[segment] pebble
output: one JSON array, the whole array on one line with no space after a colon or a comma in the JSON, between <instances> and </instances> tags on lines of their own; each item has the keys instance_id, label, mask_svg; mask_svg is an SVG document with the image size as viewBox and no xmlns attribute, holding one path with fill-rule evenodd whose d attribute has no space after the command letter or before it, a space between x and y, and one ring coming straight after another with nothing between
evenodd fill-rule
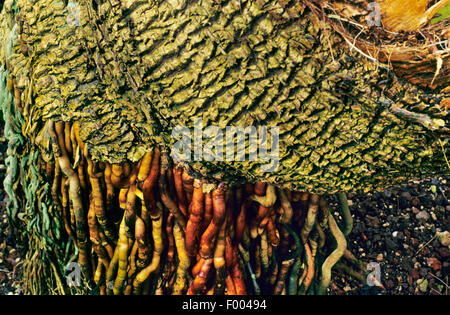
<instances>
[{"instance_id":1,"label":"pebble","mask_svg":"<svg viewBox=\"0 0 450 315\"><path fill-rule=\"evenodd\" d=\"M417 269L411 269L409 273L409 276L415 281L419 279L420 277L419 273Z\"/></svg>"},{"instance_id":2,"label":"pebble","mask_svg":"<svg viewBox=\"0 0 450 315\"><path fill-rule=\"evenodd\" d=\"M406 191L401 193L401 197L406 198L404 199L410 200L412 196L411 195L409 192Z\"/></svg>"},{"instance_id":3,"label":"pebble","mask_svg":"<svg viewBox=\"0 0 450 315\"><path fill-rule=\"evenodd\" d=\"M420 201L419 198L415 197L413 197L411 201L411 205L414 207L416 207L420 205Z\"/></svg>"},{"instance_id":4,"label":"pebble","mask_svg":"<svg viewBox=\"0 0 450 315\"><path fill-rule=\"evenodd\" d=\"M412 212L415 214L418 214L420 212L419 209L413 206L412 208Z\"/></svg>"},{"instance_id":5,"label":"pebble","mask_svg":"<svg viewBox=\"0 0 450 315\"><path fill-rule=\"evenodd\" d=\"M441 244L441 245L446 246L450 246L450 232L446 231L444 232L438 232L436 235L438 239Z\"/></svg>"},{"instance_id":6,"label":"pebble","mask_svg":"<svg viewBox=\"0 0 450 315\"><path fill-rule=\"evenodd\" d=\"M432 258L428 258L427 261L428 265L433 268L434 271L438 271L442 269L442 265L440 261L436 258L434 257L430 257Z\"/></svg>"},{"instance_id":7,"label":"pebble","mask_svg":"<svg viewBox=\"0 0 450 315\"><path fill-rule=\"evenodd\" d=\"M394 231L392 234L393 237L397 237L398 233L398 231Z\"/></svg>"},{"instance_id":8,"label":"pebble","mask_svg":"<svg viewBox=\"0 0 450 315\"><path fill-rule=\"evenodd\" d=\"M389 279L389 280L386 281L386 288L388 289L392 289L394 286L395 285L393 281Z\"/></svg>"},{"instance_id":9,"label":"pebble","mask_svg":"<svg viewBox=\"0 0 450 315\"><path fill-rule=\"evenodd\" d=\"M413 284L413 280L411 276L407 276L407 282L409 285L410 286L414 285Z\"/></svg>"},{"instance_id":10,"label":"pebble","mask_svg":"<svg viewBox=\"0 0 450 315\"><path fill-rule=\"evenodd\" d=\"M420 269L419 273L421 277L425 277L428 273L428 268L423 268L424 267L420 268Z\"/></svg>"},{"instance_id":11,"label":"pebble","mask_svg":"<svg viewBox=\"0 0 450 315\"><path fill-rule=\"evenodd\" d=\"M421 220L425 220L425 221L429 219L430 217L430 216L427 211L423 210L418 213L417 212L416 219Z\"/></svg>"},{"instance_id":12,"label":"pebble","mask_svg":"<svg viewBox=\"0 0 450 315\"><path fill-rule=\"evenodd\" d=\"M352 290L350 286L346 285L348 286L346 286L342 289L346 292L348 292Z\"/></svg>"},{"instance_id":13,"label":"pebble","mask_svg":"<svg viewBox=\"0 0 450 315\"><path fill-rule=\"evenodd\" d=\"M394 250L397 246L397 244L389 238L388 237L385 241L386 248L389 252L390 251Z\"/></svg>"},{"instance_id":14,"label":"pebble","mask_svg":"<svg viewBox=\"0 0 450 315\"><path fill-rule=\"evenodd\" d=\"M380 219L378 217L374 217L369 215L367 215L365 219L367 225L374 228L378 228L380 224Z\"/></svg>"},{"instance_id":15,"label":"pebble","mask_svg":"<svg viewBox=\"0 0 450 315\"><path fill-rule=\"evenodd\" d=\"M382 255L381 253L377 255L376 260L379 262L383 261L384 258L383 253Z\"/></svg>"},{"instance_id":16,"label":"pebble","mask_svg":"<svg viewBox=\"0 0 450 315\"><path fill-rule=\"evenodd\" d=\"M417 281L418 286L419 290L423 293L426 293L428 288L428 280L426 279L420 279L418 280Z\"/></svg>"},{"instance_id":17,"label":"pebble","mask_svg":"<svg viewBox=\"0 0 450 315\"><path fill-rule=\"evenodd\" d=\"M450 250L446 247L439 247L437 250L439 254L442 258L446 258L450 257Z\"/></svg>"},{"instance_id":18,"label":"pebble","mask_svg":"<svg viewBox=\"0 0 450 315\"><path fill-rule=\"evenodd\" d=\"M437 207L436 205L436 212L438 212L444 214L445 212L445 208L442 206L438 205Z\"/></svg>"}]
</instances>

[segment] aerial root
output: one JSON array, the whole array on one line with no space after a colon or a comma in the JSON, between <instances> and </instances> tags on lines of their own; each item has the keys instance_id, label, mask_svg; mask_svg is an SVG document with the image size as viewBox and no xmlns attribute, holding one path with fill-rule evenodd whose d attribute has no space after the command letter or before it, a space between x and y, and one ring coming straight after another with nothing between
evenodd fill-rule
<instances>
[{"instance_id":1,"label":"aerial root","mask_svg":"<svg viewBox=\"0 0 450 315\"><path fill-rule=\"evenodd\" d=\"M64 229L78 247L84 277L98 287L101 294L325 294L329 285L333 267L361 280L364 266L347 250L345 236L351 232L352 218L344 194L339 194L344 228L342 232L322 196L305 192L283 190L261 182L232 186L222 183L214 183L192 176L186 168L174 164L165 149L157 147L146 153L138 163L113 164L93 160L79 134L80 124L48 121L48 130L53 149L55 163L46 165L53 181L51 191L54 200L64 217ZM354 271L348 264L359 270Z\"/></svg>"}]
</instances>

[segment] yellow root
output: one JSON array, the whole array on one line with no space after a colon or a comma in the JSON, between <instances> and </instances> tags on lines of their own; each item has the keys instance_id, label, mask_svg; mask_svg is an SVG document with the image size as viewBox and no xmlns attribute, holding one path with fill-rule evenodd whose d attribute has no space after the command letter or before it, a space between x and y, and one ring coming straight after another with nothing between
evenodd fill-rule
<instances>
[{"instance_id":1,"label":"yellow root","mask_svg":"<svg viewBox=\"0 0 450 315\"><path fill-rule=\"evenodd\" d=\"M268 208L272 207L275 203L277 198L276 196L275 187L271 185L267 185L266 194L267 195L261 196L254 194L250 197L250 199L257 202L263 206L267 208Z\"/></svg>"}]
</instances>

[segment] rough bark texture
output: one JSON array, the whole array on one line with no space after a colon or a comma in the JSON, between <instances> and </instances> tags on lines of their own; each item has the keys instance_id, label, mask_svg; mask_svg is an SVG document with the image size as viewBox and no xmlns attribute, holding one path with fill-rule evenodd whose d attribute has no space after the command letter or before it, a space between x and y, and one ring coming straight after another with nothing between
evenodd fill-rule
<instances>
[{"instance_id":1,"label":"rough bark texture","mask_svg":"<svg viewBox=\"0 0 450 315\"><path fill-rule=\"evenodd\" d=\"M115 1L79 1L80 23L68 23L75 14L63 1L47 0L24 0L17 2L18 14L14 54L9 58L8 68L21 92L23 113L28 123L24 136L30 137L44 126L43 122L49 118L81 122L82 139L89 144L90 152L96 159L119 163L128 159L136 162L153 143L172 144L171 131L177 124L193 128L194 119L203 118L203 126L278 126L280 130L280 165L276 172L262 174L259 161L209 163L204 161L189 164L201 175L230 181L261 180L289 188L323 192L361 188L366 190L445 169L442 151L430 128L448 123L448 113L438 107L445 95L417 88L394 77L392 73L365 60L347 46L343 40L303 6L300 1ZM432 125L426 126L396 117L390 110L393 106L428 115ZM43 136L38 138L42 148L48 147Z\"/></svg>"}]
</instances>

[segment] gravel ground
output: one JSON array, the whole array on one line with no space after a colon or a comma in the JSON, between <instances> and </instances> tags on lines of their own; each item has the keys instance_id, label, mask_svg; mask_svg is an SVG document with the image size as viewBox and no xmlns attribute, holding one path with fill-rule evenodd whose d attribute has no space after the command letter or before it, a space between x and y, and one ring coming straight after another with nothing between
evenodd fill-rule
<instances>
[{"instance_id":1,"label":"gravel ground","mask_svg":"<svg viewBox=\"0 0 450 315\"><path fill-rule=\"evenodd\" d=\"M380 286L370 286L338 272L334 272L330 293L339 295L350 294L413 295L449 295L450 245L444 246L436 236L437 232L449 231L450 195L450 177L410 183L404 186L375 193L362 195L348 194L349 205L354 218L354 226L348 242L348 248L363 261L379 267L379 274L373 273L380 282ZM20 294L21 258L6 216L5 207L8 198L3 190L3 182L5 174L4 163L6 148L1 128L0 141L0 229L0 295L11 294ZM336 208L336 203L330 198L331 205Z\"/></svg>"},{"instance_id":2,"label":"gravel ground","mask_svg":"<svg viewBox=\"0 0 450 315\"><path fill-rule=\"evenodd\" d=\"M380 272L379 279L383 287L371 287L349 280L348 276L344 279L341 274L334 278L332 289L333 294L372 294L395 295L446 295L450 293L449 287L450 253L447 233L447 243L435 235L449 230L450 222L449 218L450 208L449 198L450 194L449 178L436 178L434 179L411 183L407 185L367 195L349 195L349 201L350 209L354 217L354 226L348 242L349 249L358 257L366 263L378 264Z\"/></svg>"}]
</instances>

